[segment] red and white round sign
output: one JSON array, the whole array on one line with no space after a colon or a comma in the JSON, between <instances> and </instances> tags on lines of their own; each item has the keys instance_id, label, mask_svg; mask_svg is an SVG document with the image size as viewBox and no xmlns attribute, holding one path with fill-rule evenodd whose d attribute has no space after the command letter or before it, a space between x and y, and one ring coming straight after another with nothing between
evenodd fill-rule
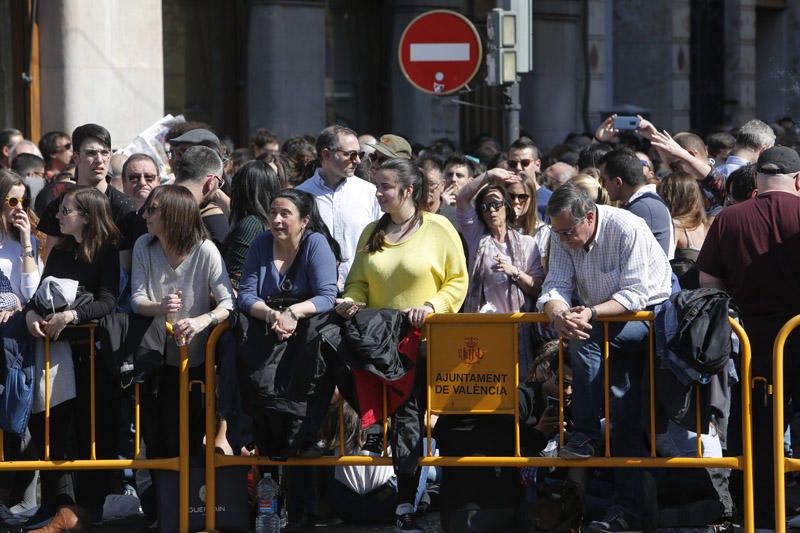
<instances>
[{"instance_id":1,"label":"red and white round sign","mask_svg":"<svg viewBox=\"0 0 800 533\"><path fill-rule=\"evenodd\" d=\"M469 82L478 70L482 56L482 46L480 36L472 23L461 14L447 10L433 10L420 15L410 22L402 34L399 45L399 60L402 72L412 85L428 93L442 95L456 92Z\"/></svg>"}]
</instances>

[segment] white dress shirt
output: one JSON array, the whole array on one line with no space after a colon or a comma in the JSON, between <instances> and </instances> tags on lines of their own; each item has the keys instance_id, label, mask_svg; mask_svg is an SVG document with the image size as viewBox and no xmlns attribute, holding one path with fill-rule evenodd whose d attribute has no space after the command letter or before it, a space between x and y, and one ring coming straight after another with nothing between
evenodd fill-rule
<instances>
[{"instance_id":1,"label":"white dress shirt","mask_svg":"<svg viewBox=\"0 0 800 533\"><path fill-rule=\"evenodd\" d=\"M597 229L593 240L587 248L569 249L557 238L551 238L549 269L537 306L541 311L549 300L559 300L571 307L573 294L576 288L585 305L592 306L613 299L630 311L638 311L667 299L671 292L671 268L664 252L643 219L627 211L609 206L599 205L597 213Z\"/></svg>"},{"instance_id":2,"label":"white dress shirt","mask_svg":"<svg viewBox=\"0 0 800 533\"><path fill-rule=\"evenodd\" d=\"M315 196L318 209L333 238L337 241L340 247L343 261L338 268L338 287L342 290L355 256L358 241L364 228L371 222L379 218L382 214L375 195L376 187L371 183L355 176L344 179L337 184L335 189L331 189L319 173L319 167L313 176L298 186L297 189L307 192Z\"/></svg>"}]
</instances>

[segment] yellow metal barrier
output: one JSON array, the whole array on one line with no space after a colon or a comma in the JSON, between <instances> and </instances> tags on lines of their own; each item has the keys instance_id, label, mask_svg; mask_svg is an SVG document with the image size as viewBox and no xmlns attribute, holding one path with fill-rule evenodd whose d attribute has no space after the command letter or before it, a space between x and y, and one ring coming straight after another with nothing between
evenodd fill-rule
<instances>
[{"instance_id":1,"label":"yellow metal barrier","mask_svg":"<svg viewBox=\"0 0 800 533\"><path fill-rule=\"evenodd\" d=\"M529 466L554 467L707 468L729 468L743 471L744 485L744 531L750 533L754 532L751 431L751 395L749 386L742 389L742 414L743 452L740 457L702 458L701 428L698 413L697 433L698 437L697 457L656 457L655 439L654 346L654 314L650 312L640 312L599 319L604 324L605 340L603 347L604 367L605 415L608 420L609 388L608 361L609 357L608 324L614 322L642 321L649 323L650 433L650 457L611 457L610 452L610 424L605 425L605 456L576 461L552 457L521 457L517 399L518 369L517 357L513 362L512 381L507 383L505 393L508 398L504 405L465 410L460 408L432 407L432 354L439 349L436 343L441 343L437 329L443 326L467 326L467 337L474 337L483 327L505 327L514 332L507 339L495 336L491 342L492 347L511 345L515 355L517 348L517 329L520 323L550 323L545 313L483 314L447 314L431 315L426 319L427 357L427 423L428 454L418 460L420 466L499 467L522 467ZM472 456L468 457L432 456L430 419L433 414L465 413L503 414L515 414L515 456L506 457ZM393 460L386 453L387 420L384 416L384 453L382 457L344 455L344 437L340 435L340 457L295 458L279 461L257 456L241 457L216 454L212 446L206 446L206 529L215 529L215 470L219 467L242 465L325 466L353 465L390 466ZM227 321L218 325L209 336L206 355L206 386L208 391L216 391L214 364L216 346L220 336L229 326ZM741 352L741 384L750 383L750 342L745 332L737 322L731 320L732 328L740 340ZM206 442L213 442L216 429L215 394L206 394ZM559 409L561 445L564 441L563 340L559 352L560 405ZM465 345L460 355L467 359L481 357L480 346ZM384 413L386 413L386 392L384 386ZM340 432L343 427L340 407Z\"/></svg>"},{"instance_id":2,"label":"yellow metal barrier","mask_svg":"<svg viewBox=\"0 0 800 533\"><path fill-rule=\"evenodd\" d=\"M66 326L71 329L86 329L89 335L90 378L90 404L91 450L89 459L64 460L50 461L50 339L45 337L45 443L43 460L5 461L4 451L2 447L3 435L0 430L0 471L53 470L103 470L142 469L177 471L179 476L179 533L189 533L189 493L188 398L188 348L184 346L179 347L181 359L180 370L180 403L179 408L180 456L172 458L140 459L140 395L139 384L135 384L135 446L133 459L96 459L95 382L95 333L96 325L91 323L75 326ZM167 323L167 334L172 336L172 326Z\"/></svg>"},{"instance_id":3,"label":"yellow metal barrier","mask_svg":"<svg viewBox=\"0 0 800 533\"><path fill-rule=\"evenodd\" d=\"M779 332L775 340L773 354L773 382L772 386L773 400L773 414L774 482L775 528L776 533L784 533L786 530L785 473L800 471L800 460L784 457L784 427L785 422L784 413L784 377L783 368L785 344L790 334L800 326L800 314L785 323Z\"/></svg>"}]
</instances>

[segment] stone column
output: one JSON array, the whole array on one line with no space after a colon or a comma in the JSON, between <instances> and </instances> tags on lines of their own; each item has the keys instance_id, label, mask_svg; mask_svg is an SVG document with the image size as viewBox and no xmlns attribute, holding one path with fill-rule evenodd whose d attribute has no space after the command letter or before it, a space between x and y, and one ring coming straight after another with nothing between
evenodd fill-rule
<instances>
[{"instance_id":1,"label":"stone column","mask_svg":"<svg viewBox=\"0 0 800 533\"><path fill-rule=\"evenodd\" d=\"M757 0L726 0L725 5L725 90L726 101L725 116L733 125L740 125L755 117L755 105L756 45L755 40L756 16L755 5Z\"/></svg>"},{"instance_id":2,"label":"stone column","mask_svg":"<svg viewBox=\"0 0 800 533\"><path fill-rule=\"evenodd\" d=\"M691 14L689 0L674 0L673 4L671 21L672 45L672 65L670 82L672 91L672 120L670 126L673 131L687 131L690 127L690 54Z\"/></svg>"},{"instance_id":3,"label":"stone column","mask_svg":"<svg viewBox=\"0 0 800 533\"><path fill-rule=\"evenodd\" d=\"M39 4L40 65L41 81L41 131L63 130L69 133L76 126L89 122L101 124L109 130L115 147L124 146L145 128L163 116L164 108L163 85L162 9L160 0L139 0L132 2L121 0L71 0L67 2L43 2Z\"/></svg>"},{"instance_id":4,"label":"stone column","mask_svg":"<svg viewBox=\"0 0 800 533\"><path fill-rule=\"evenodd\" d=\"M247 83L249 130L250 134L260 127L269 128L282 137L304 133L316 134L326 126L325 80L326 36L325 13L326 2L322 0L253 0L249 20Z\"/></svg>"},{"instance_id":5,"label":"stone column","mask_svg":"<svg viewBox=\"0 0 800 533\"><path fill-rule=\"evenodd\" d=\"M427 11L435 9L448 9L462 13L463 0L395 0L393 4L393 29L390 59L391 63L391 89L392 123L391 131L382 133L395 133L404 137L410 141L428 144L439 138L445 137L458 142L460 135L459 105L452 101L453 96L438 97L416 89L404 76L399 65L397 52L400 38L407 24L417 16Z\"/></svg>"},{"instance_id":6,"label":"stone column","mask_svg":"<svg viewBox=\"0 0 800 533\"><path fill-rule=\"evenodd\" d=\"M614 4L614 104L615 110L627 105L649 109L655 126L672 130L684 130L689 128L690 91L689 77L690 71L689 41L690 37L690 9L688 0L616 0Z\"/></svg>"},{"instance_id":7,"label":"stone column","mask_svg":"<svg viewBox=\"0 0 800 533\"><path fill-rule=\"evenodd\" d=\"M0 129L8 127L15 127L19 128L20 124L15 124L15 119L13 109L12 53L11 30L11 11L10 0L0 0Z\"/></svg>"},{"instance_id":8,"label":"stone column","mask_svg":"<svg viewBox=\"0 0 800 533\"><path fill-rule=\"evenodd\" d=\"M533 71L521 76L520 94L522 106L520 130L531 135L541 149L548 150L562 141L569 132L583 130L583 98L585 87L584 39L582 38L583 2L575 0L535 0L533 4Z\"/></svg>"},{"instance_id":9,"label":"stone column","mask_svg":"<svg viewBox=\"0 0 800 533\"><path fill-rule=\"evenodd\" d=\"M588 83L589 97L588 105L589 131L598 126L603 118L603 112L612 108L613 100L613 43L613 11L611 3L601 0L589 0L587 18L587 49L584 53L588 54L589 72L589 79Z\"/></svg>"}]
</instances>

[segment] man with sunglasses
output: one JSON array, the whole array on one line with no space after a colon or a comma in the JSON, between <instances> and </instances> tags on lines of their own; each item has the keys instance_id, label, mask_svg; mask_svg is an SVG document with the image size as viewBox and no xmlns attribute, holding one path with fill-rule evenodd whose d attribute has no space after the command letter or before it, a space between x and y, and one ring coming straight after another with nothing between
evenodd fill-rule
<instances>
[{"instance_id":1,"label":"man with sunglasses","mask_svg":"<svg viewBox=\"0 0 800 533\"><path fill-rule=\"evenodd\" d=\"M552 193L548 189L541 187L538 181L538 177L541 167L541 161L537 145L530 138L522 136L511 144L508 149L508 157L506 161L506 167L515 174L521 177L528 176L532 179L537 192L537 208L540 220L546 220L546 210L549 199Z\"/></svg>"},{"instance_id":2,"label":"man with sunglasses","mask_svg":"<svg viewBox=\"0 0 800 533\"><path fill-rule=\"evenodd\" d=\"M558 454L564 459L586 459L598 454L602 437L600 426L603 392L603 356L604 326L597 319L643 310L655 310L671 293L671 267L663 250L643 220L629 211L595 203L581 186L569 181L552 194L547 211L551 221L551 248L548 273L536 306L548 315L556 332L570 341L570 356L574 387L573 412L575 431ZM650 330L646 322L612 322L607 325L611 359L609 366L610 422L613 454L622 457L638 457L644 454L641 408L646 404L642 396L642 377ZM591 523L589 531L641 530L641 470L621 469L615 472L616 494L604 520Z\"/></svg>"},{"instance_id":3,"label":"man with sunglasses","mask_svg":"<svg viewBox=\"0 0 800 533\"><path fill-rule=\"evenodd\" d=\"M359 237L367 224L379 218L382 214L375 195L376 189L373 184L359 178L354 173L361 160L360 146L356 132L339 124L324 129L317 138L316 147L319 164L315 174L296 188L313 195L322 218L334 239L339 243L343 259L338 268L338 287L342 290L354 258Z\"/></svg>"},{"instance_id":4,"label":"man with sunglasses","mask_svg":"<svg viewBox=\"0 0 800 533\"><path fill-rule=\"evenodd\" d=\"M39 142L39 148L45 161L46 177L49 180L53 178L59 173L71 164L73 153L71 139L69 135L61 131L50 131L42 136Z\"/></svg>"}]
</instances>

